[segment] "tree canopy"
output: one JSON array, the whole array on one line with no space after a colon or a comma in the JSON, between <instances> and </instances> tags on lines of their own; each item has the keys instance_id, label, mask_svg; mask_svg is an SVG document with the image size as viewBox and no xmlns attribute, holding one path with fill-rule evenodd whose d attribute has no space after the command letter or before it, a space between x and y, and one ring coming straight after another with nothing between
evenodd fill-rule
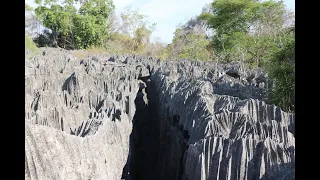
<instances>
[{"instance_id":1,"label":"tree canopy","mask_svg":"<svg viewBox=\"0 0 320 180\"><path fill-rule=\"evenodd\" d=\"M150 41L150 37L156 26L156 23L150 23L146 20L147 16L140 14L138 10L134 10L129 6L127 6L124 11L120 13L120 17L116 16L114 13L110 18L112 32L111 37L107 39L106 48L108 49L112 48L121 49L124 51L132 53L148 54L149 48L151 46Z\"/></svg>"},{"instance_id":2,"label":"tree canopy","mask_svg":"<svg viewBox=\"0 0 320 180\"><path fill-rule=\"evenodd\" d=\"M112 0L88 0L82 3L79 9L78 9L73 5L78 1L72 0L59 1L55 0L36 0L36 2L39 6L35 10L37 16L41 21L44 26L52 31L53 41L57 42L59 46L64 47L68 47L74 49L79 49L86 48L90 46L101 46L106 39L110 34L108 30L108 19L109 15L113 12L114 8Z\"/></svg>"},{"instance_id":3,"label":"tree canopy","mask_svg":"<svg viewBox=\"0 0 320 180\"><path fill-rule=\"evenodd\" d=\"M274 48L278 42L276 37L284 27L285 21L284 16L286 12L285 7L282 1L279 2L271 0L261 2L256 0L216 0L211 4L212 8L212 12L202 13L200 16L214 32L211 43L215 54L223 55L223 61L241 60L239 54L244 54L248 62L256 64L258 66L263 62L265 57L269 56L269 50Z\"/></svg>"},{"instance_id":4,"label":"tree canopy","mask_svg":"<svg viewBox=\"0 0 320 180\"><path fill-rule=\"evenodd\" d=\"M163 52L161 57L164 59L183 59L196 60L207 61L211 59L211 53L209 48L210 42L209 36L207 34L207 27L204 21L197 16L192 18L187 22L185 24L181 25L175 30L173 39L171 44L168 45Z\"/></svg>"}]
</instances>

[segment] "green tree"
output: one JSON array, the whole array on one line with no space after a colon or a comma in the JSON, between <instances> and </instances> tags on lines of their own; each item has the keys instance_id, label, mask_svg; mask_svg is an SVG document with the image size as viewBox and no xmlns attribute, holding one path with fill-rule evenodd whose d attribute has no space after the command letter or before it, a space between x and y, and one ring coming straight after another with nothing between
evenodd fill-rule
<instances>
[{"instance_id":1,"label":"green tree","mask_svg":"<svg viewBox=\"0 0 320 180\"><path fill-rule=\"evenodd\" d=\"M295 110L295 26L284 30L283 35L282 42L276 50L272 54L270 59L268 62L267 71L269 75L273 81L273 85L270 91L271 102L279 106L284 110L294 112Z\"/></svg>"},{"instance_id":2,"label":"green tree","mask_svg":"<svg viewBox=\"0 0 320 180\"><path fill-rule=\"evenodd\" d=\"M110 27L113 31L110 37L109 37L105 46L108 50L118 52L120 50L131 53L145 54L146 48L150 46L150 38L151 34L154 30L156 25L155 23L151 24L146 20L147 16L140 14L138 10L132 10L130 6L125 8L125 11L120 13L120 18L118 19L114 13L110 18L110 23L111 21Z\"/></svg>"},{"instance_id":3,"label":"green tree","mask_svg":"<svg viewBox=\"0 0 320 180\"><path fill-rule=\"evenodd\" d=\"M36 0L36 2L39 6L35 10L37 16L42 22L44 26L52 31L53 42L57 42L59 46L72 48L79 49L86 48L90 46L101 46L109 36L108 25L108 18L114 9L113 1L109 0L89 0L82 3L80 9L78 10L74 7L75 0L67 0L60 3L56 0Z\"/></svg>"},{"instance_id":4,"label":"green tree","mask_svg":"<svg viewBox=\"0 0 320 180\"><path fill-rule=\"evenodd\" d=\"M294 111L295 81L294 76L295 72L294 51L295 46L294 41L294 25L288 33L287 28L294 24L293 13L286 10L282 1L277 2L272 0L267 1L249 0L215 0L210 6L206 6L200 16L189 21L176 29L172 43L168 45L162 52L161 59L184 59L205 60L212 56L217 60L223 60L224 62L237 61L242 61L242 70L245 71L245 64L256 67L262 67L269 75L273 84L270 88L270 101L285 110L290 111ZM213 34L210 40L206 30L206 26L212 30ZM207 22L205 27L200 20Z\"/></svg>"},{"instance_id":5,"label":"green tree","mask_svg":"<svg viewBox=\"0 0 320 180\"><path fill-rule=\"evenodd\" d=\"M174 37L172 43L168 45L162 53L161 58L164 59L184 59L197 60L206 61L212 58L211 56L210 41L206 33L206 26L204 22L198 17L194 17L196 18L192 18L186 23L177 28L174 33Z\"/></svg>"},{"instance_id":6,"label":"green tree","mask_svg":"<svg viewBox=\"0 0 320 180\"><path fill-rule=\"evenodd\" d=\"M270 88L270 101L285 110L294 112L295 82L294 76L295 72L295 59L294 54L295 50L294 29L294 21L292 12L286 10L283 1L278 1L270 0L266 1L250 0L216 0L211 4L212 10L202 13L200 16L214 32L211 42L215 57L226 62L231 61L241 61L243 65L246 64L256 67L262 67L269 75L273 84Z\"/></svg>"},{"instance_id":7,"label":"green tree","mask_svg":"<svg viewBox=\"0 0 320 180\"><path fill-rule=\"evenodd\" d=\"M119 27L120 33L126 34L132 37L134 36L137 29L141 28L148 25L148 21L146 20L147 16L140 14L138 10L132 10L130 5L125 8L125 11L120 13L121 21L120 29Z\"/></svg>"},{"instance_id":8,"label":"green tree","mask_svg":"<svg viewBox=\"0 0 320 180\"><path fill-rule=\"evenodd\" d=\"M201 13L200 17L207 22L209 28L213 29L214 33L212 38L211 45L217 57L222 57L222 60L227 62L232 61L237 61L245 59L246 63L256 64L257 66L261 66L263 64L265 57L269 56L269 49L276 47L277 35L284 25L284 14L286 13L284 4L280 1L278 2L271 0L262 2L255 0L215 0L212 4L212 12ZM242 53L242 57L238 55Z\"/></svg>"},{"instance_id":9,"label":"green tree","mask_svg":"<svg viewBox=\"0 0 320 180\"><path fill-rule=\"evenodd\" d=\"M141 52L146 46L149 42L150 40L150 36L152 32L152 28L150 29L146 28L146 27L144 24L142 27L138 28L135 32L133 40L134 44L133 49L135 50L133 51Z\"/></svg>"}]
</instances>

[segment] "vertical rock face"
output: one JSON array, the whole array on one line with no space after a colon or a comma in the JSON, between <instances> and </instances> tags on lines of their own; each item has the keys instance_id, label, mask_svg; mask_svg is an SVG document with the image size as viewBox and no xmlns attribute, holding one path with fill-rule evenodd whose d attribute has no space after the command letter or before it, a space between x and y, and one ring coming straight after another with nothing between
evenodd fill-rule
<instances>
[{"instance_id":1,"label":"vertical rock face","mask_svg":"<svg viewBox=\"0 0 320 180\"><path fill-rule=\"evenodd\" d=\"M266 104L267 97L266 88L269 84L267 76L259 70L244 71L238 63L224 65L183 60L162 62L149 57L131 56L108 56L96 55L81 59L74 58L72 51L45 47L42 54L26 60L25 67L25 173L26 179L103 179L114 180L125 179L129 180L160 179L176 180L251 179L294 179L295 144L294 131L294 114L284 112L276 106Z\"/></svg>"}]
</instances>

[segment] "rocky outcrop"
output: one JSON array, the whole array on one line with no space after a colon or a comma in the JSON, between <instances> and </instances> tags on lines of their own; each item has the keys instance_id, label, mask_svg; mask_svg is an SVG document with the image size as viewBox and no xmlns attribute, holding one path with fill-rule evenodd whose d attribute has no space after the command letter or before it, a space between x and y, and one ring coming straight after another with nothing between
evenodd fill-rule
<instances>
[{"instance_id":1,"label":"rocky outcrop","mask_svg":"<svg viewBox=\"0 0 320 180\"><path fill-rule=\"evenodd\" d=\"M160 123L159 128L162 141L161 148L161 179L209 180L214 179L294 179L294 174L285 173L294 170L295 139L294 134L294 114L284 112L279 108L273 105L267 105L262 99L266 98L266 91L263 85L257 85L256 82L267 83L267 78L260 74L254 76L249 83L247 74L235 70L236 78L225 72L230 71L229 67L216 67L212 64L184 61L179 62L168 62L151 75L151 80L155 85L155 89L158 93Z\"/></svg>"},{"instance_id":2,"label":"rocky outcrop","mask_svg":"<svg viewBox=\"0 0 320 180\"><path fill-rule=\"evenodd\" d=\"M273 105L266 104L267 96L266 88L269 84L267 76L260 70L245 70L237 63L224 65L207 62L194 62L186 60L176 61L160 61L151 57L111 55L91 55L83 59L78 59L73 55L74 51L68 51L58 48L41 48L42 53L30 59L26 56L25 72L25 179L125 179L129 180L146 179L193 180L204 179L294 179L295 140L294 135L294 114L284 112L279 108Z\"/></svg>"},{"instance_id":3,"label":"rocky outcrop","mask_svg":"<svg viewBox=\"0 0 320 180\"><path fill-rule=\"evenodd\" d=\"M139 88L138 77L143 76L148 76L149 72L144 68L139 67L139 64L115 64L107 58L89 57L83 60L75 58L70 51L59 49L42 49L43 54L32 59L26 60L25 89L26 102L25 107L26 116L25 135L26 157L25 174L27 179L120 179L123 167L127 160L129 149L129 137L132 130L132 121L135 111L134 101Z\"/></svg>"}]
</instances>

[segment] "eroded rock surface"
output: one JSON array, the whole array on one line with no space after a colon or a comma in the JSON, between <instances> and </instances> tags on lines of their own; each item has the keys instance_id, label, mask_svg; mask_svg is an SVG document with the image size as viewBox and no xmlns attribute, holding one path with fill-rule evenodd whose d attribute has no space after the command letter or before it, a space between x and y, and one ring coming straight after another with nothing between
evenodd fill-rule
<instances>
[{"instance_id":1,"label":"eroded rock surface","mask_svg":"<svg viewBox=\"0 0 320 180\"><path fill-rule=\"evenodd\" d=\"M257 71L255 76L241 72L240 68L232 70L235 77L227 73L231 68L227 66L215 67L215 64L183 61L179 62L168 62L151 75L151 80L155 85L155 90L159 95L157 108L160 116L160 135L161 143L160 179L184 179L188 180L227 179L294 179L294 155L295 151L294 124L294 114L284 112L279 108L273 105L267 105L262 99L266 99L266 92L265 87L256 83L267 83L267 78ZM250 80L246 79L251 76Z\"/></svg>"},{"instance_id":2,"label":"eroded rock surface","mask_svg":"<svg viewBox=\"0 0 320 180\"><path fill-rule=\"evenodd\" d=\"M223 65L214 63L196 62L184 60L163 62L150 57L110 55L92 55L83 59L76 58L73 51L68 51L58 48L43 48L41 54L30 59L26 57L25 90L25 173L26 179L115 179L140 180L149 179L187 180L236 179L294 179L295 144L294 131L294 114L284 112L276 106L266 104L267 96L268 77L260 70L245 70L237 63Z\"/></svg>"},{"instance_id":3,"label":"eroded rock surface","mask_svg":"<svg viewBox=\"0 0 320 180\"><path fill-rule=\"evenodd\" d=\"M129 137L132 130L132 120L135 113L134 101L139 88L138 76L149 76L148 70L137 63L133 65L125 64L117 65L110 62L108 57L97 58L93 56L83 60L75 58L71 52L60 49L43 49L43 54L26 61L26 69L25 90L26 97L25 112L26 130L25 134L26 156L26 179L120 179L123 167L127 160L129 149Z\"/></svg>"}]
</instances>

